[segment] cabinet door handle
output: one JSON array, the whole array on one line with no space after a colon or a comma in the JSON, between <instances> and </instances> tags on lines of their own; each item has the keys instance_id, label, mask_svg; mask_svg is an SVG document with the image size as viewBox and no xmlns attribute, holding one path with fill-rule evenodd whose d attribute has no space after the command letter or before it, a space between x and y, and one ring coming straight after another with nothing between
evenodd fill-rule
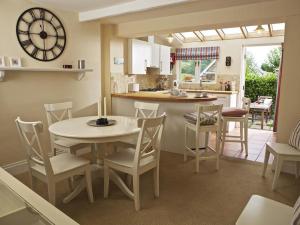
<instances>
[{"instance_id":1,"label":"cabinet door handle","mask_svg":"<svg viewBox=\"0 0 300 225\"><path fill-rule=\"evenodd\" d=\"M147 69L147 59L145 59L145 72Z\"/></svg>"},{"instance_id":2,"label":"cabinet door handle","mask_svg":"<svg viewBox=\"0 0 300 225\"><path fill-rule=\"evenodd\" d=\"M160 72L162 72L162 61L160 61Z\"/></svg>"}]
</instances>

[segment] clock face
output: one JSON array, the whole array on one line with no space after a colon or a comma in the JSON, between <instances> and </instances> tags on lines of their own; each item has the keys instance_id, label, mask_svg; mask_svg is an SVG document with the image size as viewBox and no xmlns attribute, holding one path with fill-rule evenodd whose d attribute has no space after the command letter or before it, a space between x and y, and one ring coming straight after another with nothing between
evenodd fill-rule
<instances>
[{"instance_id":1,"label":"clock face","mask_svg":"<svg viewBox=\"0 0 300 225\"><path fill-rule=\"evenodd\" d=\"M61 22L56 15L46 9L40 8L30 8L21 14L17 22L16 31L19 43L27 54L28 54L33 58L40 61L50 61L54 60L60 56L63 52L65 48L66 44L66 35L65 30Z\"/></svg>"}]
</instances>

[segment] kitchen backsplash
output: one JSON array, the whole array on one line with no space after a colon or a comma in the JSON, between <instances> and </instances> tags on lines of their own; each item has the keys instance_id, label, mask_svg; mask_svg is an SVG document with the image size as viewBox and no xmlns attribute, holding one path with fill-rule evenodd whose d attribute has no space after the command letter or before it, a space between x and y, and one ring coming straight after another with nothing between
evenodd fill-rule
<instances>
[{"instance_id":1,"label":"kitchen backsplash","mask_svg":"<svg viewBox=\"0 0 300 225\"><path fill-rule=\"evenodd\" d=\"M203 82L202 85L201 89L212 90L221 90L221 86L220 82L226 83L224 82L230 81L233 85L235 82L235 87L232 88L236 90L237 91L239 91L240 87L240 76L238 75L231 75L225 74L227 75L218 74L217 77L216 83L212 84L207 84ZM180 83L179 88L186 89L200 89L200 87L199 83L190 83L186 82L184 83Z\"/></svg>"},{"instance_id":2,"label":"kitchen backsplash","mask_svg":"<svg viewBox=\"0 0 300 225\"><path fill-rule=\"evenodd\" d=\"M159 86L159 84L163 85L165 89L169 89L173 87L173 82L176 78L176 75L164 76L152 74L150 75L126 75L118 73L111 73L111 88L112 92L123 93L128 91L127 87L129 82L134 82L139 84L141 89L151 88L155 88ZM202 89L213 90L221 90L220 82L230 81L236 86L234 87L236 91L239 91L240 83L240 75L227 75L229 74L223 75L217 75L217 79L215 84L208 84L202 83ZM180 83L179 88L186 89L200 89L199 83Z\"/></svg>"}]
</instances>

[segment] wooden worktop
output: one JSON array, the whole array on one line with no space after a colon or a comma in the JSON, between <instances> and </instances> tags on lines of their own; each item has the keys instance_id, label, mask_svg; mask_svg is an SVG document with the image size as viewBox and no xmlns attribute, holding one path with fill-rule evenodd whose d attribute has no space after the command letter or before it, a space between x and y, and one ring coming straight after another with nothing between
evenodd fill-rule
<instances>
[{"instance_id":1,"label":"wooden worktop","mask_svg":"<svg viewBox=\"0 0 300 225\"><path fill-rule=\"evenodd\" d=\"M192 93L205 92L213 94L236 94L239 92L237 91L229 91L213 90L202 90L198 89L200 90L194 89L196 90L188 89L181 89L189 93Z\"/></svg>"},{"instance_id":2,"label":"wooden worktop","mask_svg":"<svg viewBox=\"0 0 300 225\"><path fill-rule=\"evenodd\" d=\"M173 96L170 93L166 92L159 92L161 91L155 92L150 92L143 91L139 92L123 93L113 94L110 96L114 97L127 98L139 100L159 101L172 102L189 103L198 102L211 101L217 100L217 97L210 95L208 97L204 98L195 98L195 94L191 93L186 94L188 95L187 97Z\"/></svg>"}]
</instances>

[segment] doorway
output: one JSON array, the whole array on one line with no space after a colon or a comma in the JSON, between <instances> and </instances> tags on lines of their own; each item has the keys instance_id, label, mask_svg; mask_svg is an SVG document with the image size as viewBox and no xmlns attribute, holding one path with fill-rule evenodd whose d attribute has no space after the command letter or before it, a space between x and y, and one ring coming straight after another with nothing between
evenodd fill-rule
<instances>
[{"instance_id":1,"label":"doorway","mask_svg":"<svg viewBox=\"0 0 300 225\"><path fill-rule=\"evenodd\" d=\"M282 49L281 44L274 44L270 45L244 46L244 74L242 79L244 92L242 96L250 98L252 103L250 108L249 129L263 130L272 132L274 128L274 123L276 112L276 104L278 84L280 73L280 68L282 53Z\"/></svg>"}]
</instances>

